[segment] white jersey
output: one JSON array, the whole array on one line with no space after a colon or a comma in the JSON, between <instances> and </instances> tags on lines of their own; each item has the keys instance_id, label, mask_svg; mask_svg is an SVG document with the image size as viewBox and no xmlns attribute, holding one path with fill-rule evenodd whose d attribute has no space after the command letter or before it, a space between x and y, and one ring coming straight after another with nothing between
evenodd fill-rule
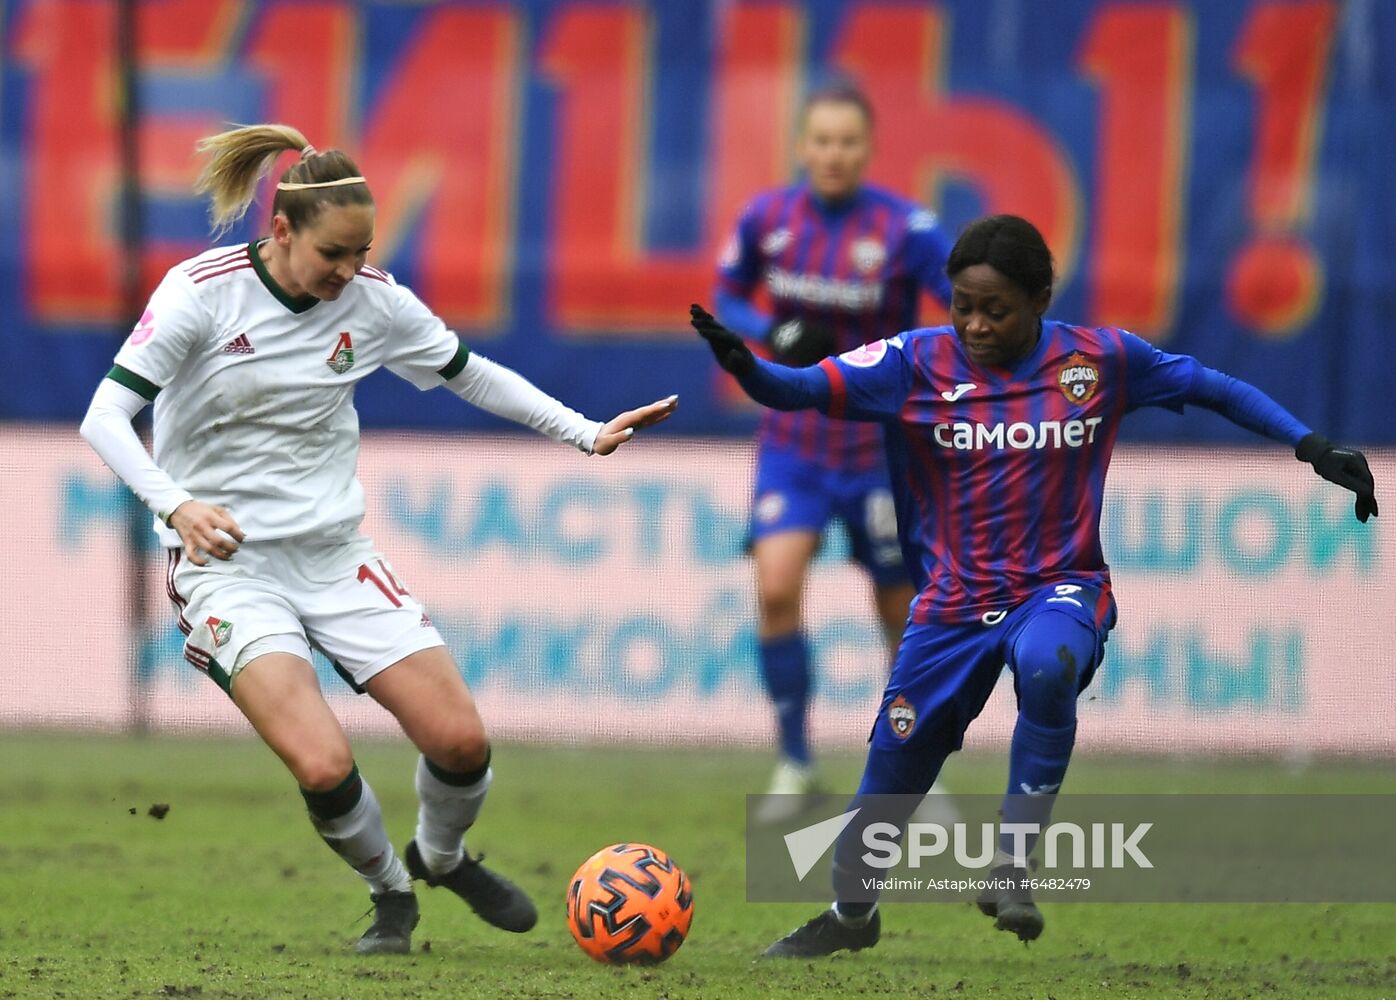
<instances>
[{"instance_id":1,"label":"white jersey","mask_svg":"<svg viewBox=\"0 0 1396 1000\"><path fill-rule=\"evenodd\" d=\"M268 274L254 243L211 250L172 268L155 291L142 318L117 355L109 377L154 401L154 460L181 487L203 502L226 507L251 542L313 535L331 541L354 534L364 514L364 493L356 476L359 430L352 394L359 381L383 365L424 390L460 372L469 354L459 340L412 292L384 272L366 265L335 301L290 297ZM181 544L176 533L157 520L156 530L167 547Z\"/></svg>"}]
</instances>

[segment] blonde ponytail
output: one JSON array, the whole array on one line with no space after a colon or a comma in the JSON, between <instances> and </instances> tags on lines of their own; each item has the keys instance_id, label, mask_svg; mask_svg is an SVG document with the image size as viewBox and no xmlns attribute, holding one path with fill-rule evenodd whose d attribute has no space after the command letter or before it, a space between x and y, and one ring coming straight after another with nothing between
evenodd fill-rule
<instances>
[{"instance_id":1,"label":"blonde ponytail","mask_svg":"<svg viewBox=\"0 0 1396 1000\"><path fill-rule=\"evenodd\" d=\"M196 193L211 195L210 217L216 235L221 236L244 216L255 197L258 181L269 172L280 154L287 151L303 152L312 147L302 133L293 127L281 123L242 126L201 139L196 146L198 152L211 154L195 186Z\"/></svg>"}]
</instances>

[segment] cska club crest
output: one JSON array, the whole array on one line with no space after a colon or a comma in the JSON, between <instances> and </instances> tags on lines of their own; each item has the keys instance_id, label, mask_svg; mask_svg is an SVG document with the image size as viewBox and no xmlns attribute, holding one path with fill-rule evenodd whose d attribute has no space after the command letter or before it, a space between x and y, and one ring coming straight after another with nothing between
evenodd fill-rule
<instances>
[{"instance_id":1,"label":"cska club crest","mask_svg":"<svg viewBox=\"0 0 1396 1000\"><path fill-rule=\"evenodd\" d=\"M916 711L914 706L900 693L889 705L887 711L887 718L894 735L900 739L905 740L912 734L916 723Z\"/></svg>"},{"instance_id":2,"label":"cska club crest","mask_svg":"<svg viewBox=\"0 0 1396 1000\"><path fill-rule=\"evenodd\" d=\"M863 238L853 242L850 248L850 254L855 267L864 275L869 275L880 269L887 259L887 249L881 241L873 238Z\"/></svg>"},{"instance_id":3,"label":"cska club crest","mask_svg":"<svg viewBox=\"0 0 1396 1000\"><path fill-rule=\"evenodd\" d=\"M1093 397L1100 383L1100 374L1097 365L1077 351L1068 358L1058 373L1058 385L1066 399L1073 404L1084 404Z\"/></svg>"},{"instance_id":4,"label":"cska club crest","mask_svg":"<svg viewBox=\"0 0 1396 1000\"><path fill-rule=\"evenodd\" d=\"M348 331L340 332L337 344L325 362L335 374L343 374L354 365L355 357L351 336Z\"/></svg>"},{"instance_id":5,"label":"cska club crest","mask_svg":"<svg viewBox=\"0 0 1396 1000\"><path fill-rule=\"evenodd\" d=\"M206 619L206 624L210 632L215 649L220 647L228 641L234 624L229 621L210 616Z\"/></svg>"}]
</instances>

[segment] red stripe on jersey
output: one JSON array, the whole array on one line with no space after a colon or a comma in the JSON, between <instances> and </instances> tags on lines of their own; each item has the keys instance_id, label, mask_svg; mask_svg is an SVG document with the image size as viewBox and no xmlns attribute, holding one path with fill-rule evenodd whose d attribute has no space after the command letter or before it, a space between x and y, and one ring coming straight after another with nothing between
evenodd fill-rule
<instances>
[{"instance_id":1,"label":"red stripe on jersey","mask_svg":"<svg viewBox=\"0 0 1396 1000\"><path fill-rule=\"evenodd\" d=\"M926 470L924 475L910 474L908 478L912 491L918 498L923 550L931 555L931 566L925 567L931 576L914 603L911 616L914 621L923 624L930 621L935 606L953 607L967 600L954 555L957 550L953 538L943 458L931 446L931 438L918 423L910 423L905 438L908 451L908 465L913 469ZM947 512L947 516L939 516L940 512Z\"/></svg>"},{"instance_id":2,"label":"red stripe on jersey","mask_svg":"<svg viewBox=\"0 0 1396 1000\"><path fill-rule=\"evenodd\" d=\"M1095 464L1084 448L1057 450L1058 460L1053 461L1050 455L1045 456L1044 487L1050 484L1056 488L1042 491L1044 501L1042 527L1039 537L1039 565L1049 561L1070 569L1089 570L1102 563L1098 540L1098 520L1094 512L1092 498L1096 493L1096 484L1092 481ZM1076 341L1088 334L1084 327L1060 326L1052 329L1061 346L1052 345L1056 352L1068 354L1084 346ZM1054 404L1061 405L1064 399L1054 388L1049 394ZM1069 405L1060 413L1063 420L1072 419L1074 407ZM1067 482L1074 483L1074 489L1066 489Z\"/></svg>"},{"instance_id":3,"label":"red stripe on jersey","mask_svg":"<svg viewBox=\"0 0 1396 1000\"><path fill-rule=\"evenodd\" d=\"M181 551L173 548L168 550L166 585L167 594L173 603L181 610L187 606L187 601L179 595L174 585L174 576L181 557Z\"/></svg>"},{"instance_id":4,"label":"red stripe on jersey","mask_svg":"<svg viewBox=\"0 0 1396 1000\"><path fill-rule=\"evenodd\" d=\"M919 467L927 471L931 479L941 488L938 506L932 509L932 519L938 522L937 536L942 546L936 554L951 568L944 574L946 583L960 583L961 563L967 560L972 540L971 531L973 518L968 490L961 490L961 451L943 446L934 452L934 463L922 462ZM963 366L949 337L935 337L932 346L937 356L926 367L928 374L939 372L954 373L957 381ZM934 386L928 386L927 392L934 392ZM950 604L946 597L941 606Z\"/></svg>"},{"instance_id":5,"label":"red stripe on jersey","mask_svg":"<svg viewBox=\"0 0 1396 1000\"><path fill-rule=\"evenodd\" d=\"M772 447L785 448L790 444L793 413L767 410L763 426L763 440Z\"/></svg>"},{"instance_id":6,"label":"red stripe on jersey","mask_svg":"<svg viewBox=\"0 0 1396 1000\"><path fill-rule=\"evenodd\" d=\"M795 213L792 228L797 234L790 247L789 269L797 273L820 273L831 242L827 227L823 226L808 192L801 190L793 205ZM800 414L793 423L792 428L798 428L799 432L796 448L801 457L810 461L822 462L834 457L829 438L841 436L824 422L810 414ZM798 302L788 305L797 314L809 318L810 308ZM827 430L832 433L820 433Z\"/></svg>"},{"instance_id":7,"label":"red stripe on jersey","mask_svg":"<svg viewBox=\"0 0 1396 1000\"><path fill-rule=\"evenodd\" d=\"M892 335L900 331L884 328L886 307L885 299L880 309L863 311L858 322L861 343L869 343ZM889 212L885 207L870 203L861 214L863 225L857 236L857 240L866 240L882 235L885 242L885 235L889 228ZM891 283L883 281L883 293L885 297L891 290ZM884 265L878 265L879 271Z\"/></svg>"},{"instance_id":8,"label":"red stripe on jersey","mask_svg":"<svg viewBox=\"0 0 1396 1000\"><path fill-rule=\"evenodd\" d=\"M834 282L845 282L850 277L851 259L849 233L855 224L855 220L833 232L816 213L810 212L809 225L817 231L803 268L807 272L819 274ZM824 431L818 446L811 442L808 454L825 456L846 468L854 465L862 429L859 425L844 422L839 419L846 410L846 385L845 396L840 402L840 412L836 413L831 409L829 415L836 419L817 422L822 425L810 429ZM821 319L834 325L836 352L841 353L857 346L858 331L850 322L854 317L827 314ZM803 205L811 205L807 194Z\"/></svg>"},{"instance_id":9,"label":"red stripe on jersey","mask_svg":"<svg viewBox=\"0 0 1396 1000\"><path fill-rule=\"evenodd\" d=\"M1062 560L1061 554L1067 551L1066 541L1071 531L1082 529L1079 522L1091 520L1080 506L1068 485L1073 483L1079 491L1082 477L1089 474L1089 460L1078 450L1063 445L1043 451L1041 468L1034 471L1033 493L1036 500L1037 523L1033 533L1037 540L1039 558L1051 553L1054 560ZM1073 408L1058 390L1054 388L1048 391L1049 404L1045 417L1064 424L1073 418ZM1060 329L1049 326L1050 341L1045 357L1050 358L1060 352Z\"/></svg>"},{"instance_id":10,"label":"red stripe on jersey","mask_svg":"<svg viewBox=\"0 0 1396 1000\"><path fill-rule=\"evenodd\" d=\"M1117 429L1125 415L1127 396L1125 388L1128 384L1128 359L1121 332L1118 328L1105 328L1104 332L1110 337L1116 358L1116 390L1113 394L1113 405L1108 425L1112 430Z\"/></svg>"},{"instance_id":11,"label":"red stripe on jersey","mask_svg":"<svg viewBox=\"0 0 1396 1000\"><path fill-rule=\"evenodd\" d=\"M743 297L748 295L753 287L752 283L743 282L723 272L718 275L718 286L720 290L731 294Z\"/></svg>"},{"instance_id":12,"label":"red stripe on jersey","mask_svg":"<svg viewBox=\"0 0 1396 1000\"><path fill-rule=\"evenodd\" d=\"M200 261L184 269L189 275L194 276L201 272L218 267L242 256L249 256L250 245L244 245L217 257Z\"/></svg>"},{"instance_id":13,"label":"red stripe on jersey","mask_svg":"<svg viewBox=\"0 0 1396 1000\"><path fill-rule=\"evenodd\" d=\"M385 273L366 265L355 273L359 275L386 283L391 283Z\"/></svg>"},{"instance_id":14,"label":"red stripe on jersey","mask_svg":"<svg viewBox=\"0 0 1396 1000\"><path fill-rule=\"evenodd\" d=\"M791 241L791 268L804 273L823 273L824 258L827 254L831 235L827 227L821 224L821 219L811 200L809 193L802 191L794 206L798 227L796 239ZM805 307L798 305L794 307L803 311Z\"/></svg>"},{"instance_id":15,"label":"red stripe on jersey","mask_svg":"<svg viewBox=\"0 0 1396 1000\"><path fill-rule=\"evenodd\" d=\"M234 271L246 269L252 269L252 265L250 261L243 261L227 267L221 270L205 273L200 276L193 279L196 284Z\"/></svg>"},{"instance_id":16,"label":"red stripe on jersey","mask_svg":"<svg viewBox=\"0 0 1396 1000\"><path fill-rule=\"evenodd\" d=\"M789 228L788 210L791 206L788 199L772 197L768 202L765 214L761 221L757 250L760 255L765 255L765 248L763 244L782 214L787 214L787 228ZM780 253L771 258L767 263L773 263L793 250L796 240L790 239L786 246L781 248Z\"/></svg>"},{"instance_id":17,"label":"red stripe on jersey","mask_svg":"<svg viewBox=\"0 0 1396 1000\"><path fill-rule=\"evenodd\" d=\"M847 411L847 391L846 380L836 362L831 358L826 358L817 365L828 377L830 385L830 403L828 409L828 416L835 418L844 418Z\"/></svg>"},{"instance_id":18,"label":"red stripe on jersey","mask_svg":"<svg viewBox=\"0 0 1396 1000\"><path fill-rule=\"evenodd\" d=\"M1029 596L1024 588L1024 575L1043 562L1041 532L1030 529L1029 514L1040 515L1041 495L1035 487L1034 476L1038 470L1051 464L1048 450L1019 450L1008 448L999 452L992 464L1003 472L997 483L989 480L976 484L976 493L982 496L984 518L980 527L981 547L975 552L976 565L992 570L996 562L1006 591L1013 604ZM1012 392L1001 405L1002 423L1008 427L1026 426L1035 429L1039 418L1048 415L1040 411L1039 395ZM1010 386L1036 383L1036 372L1024 372L1021 379L1011 379Z\"/></svg>"},{"instance_id":19,"label":"red stripe on jersey","mask_svg":"<svg viewBox=\"0 0 1396 1000\"><path fill-rule=\"evenodd\" d=\"M192 627L185 617L184 612L188 602L177 591L174 584L174 575L182 554L179 549L168 549L166 588L167 595L178 610L177 619L177 626L186 637L192 633Z\"/></svg>"},{"instance_id":20,"label":"red stripe on jersey","mask_svg":"<svg viewBox=\"0 0 1396 1000\"><path fill-rule=\"evenodd\" d=\"M1108 618L1111 602L1112 587L1109 580L1106 580L1101 587L1095 610L1095 624L1098 630L1103 627Z\"/></svg>"},{"instance_id":21,"label":"red stripe on jersey","mask_svg":"<svg viewBox=\"0 0 1396 1000\"><path fill-rule=\"evenodd\" d=\"M829 421L819 421L813 418L813 414L806 412L802 412L797 420L796 425L800 430L797 451L805 460L816 461L823 459L828 453L828 441L820 441L828 436L820 433L822 423L827 425Z\"/></svg>"}]
</instances>

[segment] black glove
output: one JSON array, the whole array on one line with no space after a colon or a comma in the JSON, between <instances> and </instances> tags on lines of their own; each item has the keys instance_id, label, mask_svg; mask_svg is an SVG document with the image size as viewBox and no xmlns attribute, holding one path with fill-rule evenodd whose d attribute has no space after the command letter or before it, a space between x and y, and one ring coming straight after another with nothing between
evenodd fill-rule
<instances>
[{"instance_id":1,"label":"black glove","mask_svg":"<svg viewBox=\"0 0 1396 1000\"><path fill-rule=\"evenodd\" d=\"M1320 476L1356 494L1355 515L1359 521L1365 523L1372 516L1378 515L1378 507L1374 492L1374 480L1364 455L1356 449L1337 447L1320 434L1310 433L1297 444L1295 454L1299 460L1310 463Z\"/></svg>"},{"instance_id":2,"label":"black glove","mask_svg":"<svg viewBox=\"0 0 1396 1000\"><path fill-rule=\"evenodd\" d=\"M782 363L792 367L804 367L815 364L836 352L836 339L833 331L818 322L800 318L793 318L772 325L768 335L768 341L777 359Z\"/></svg>"},{"instance_id":3,"label":"black glove","mask_svg":"<svg viewBox=\"0 0 1396 1000\"><path fill-rule=\"evenodd\" d=\"M741 337L724 327L700 305L692 304L690 308L691 325L707 342L720 366L731 374L739 376L749 373L755 366L755 356Z\"/></svg>"}]
</instances>

